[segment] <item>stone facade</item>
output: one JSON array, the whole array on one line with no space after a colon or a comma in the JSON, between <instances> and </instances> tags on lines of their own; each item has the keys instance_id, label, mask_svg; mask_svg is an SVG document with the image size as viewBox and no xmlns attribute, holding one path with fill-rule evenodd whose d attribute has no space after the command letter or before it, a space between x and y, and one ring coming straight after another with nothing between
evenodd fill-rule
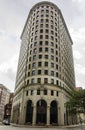
<instances>
[{"instance_id":1,"label":"stone facade","mask_svg":"<svg viewBox=\"0 0 85 130\"><path fill-rule=\"evenodd\" d=\"M12 119L11 117L12 122L22 124L30 124L34 125L39 124L44 125L42 124L48 125L52 124L57 125L62 125L67 124L67 122L71 123L71 121L67 116L65 104L68 101L73 89L75 88L75 84L74 67L73 60L72 47L73 43L69 34L68 30L61 12L58 7L54 4L50 2L41 2L37 4L33 6L33 7L30 11L21 36L21 46L19 59L17 75L16 77L15 94L13 102L12 113Z\"/></svg>"}]
</instances>

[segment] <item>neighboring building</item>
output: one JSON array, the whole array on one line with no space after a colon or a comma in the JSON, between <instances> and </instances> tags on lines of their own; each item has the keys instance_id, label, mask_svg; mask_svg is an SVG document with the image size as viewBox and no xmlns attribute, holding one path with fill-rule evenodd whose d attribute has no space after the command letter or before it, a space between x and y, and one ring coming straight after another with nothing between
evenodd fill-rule
<instances>
[{"instance_id":1,"label":"neighboring building","mask_svg":"<svg viewBox=\"0 0 85 130\"><path fill-rule=\"evenodd\" d=\"M78 91L82 90L84 88L80 87L76 87L75 90Z\"/></svg>"},{"instance_id":2,"label":"neighboring building","mask_svg":"<svg viewBox=\"0 0 85 130\"><path fill-rule=\"evenodd\" d=\"M67 121L70 125L72 123L71 118L67 117L66 109L65 104L69 99L75 87L75 82L74 69L73 58L72 47L73 43L72 41L60 9L54 4L50 2L41 2L37 4L33 6L33 7L30 11L26 22L21 36L21 46L19 60L17 73L16 80L15 91L13 103L12 114L12 119L11 117L12 122L22 124L33 124L31 125L39 124L43 125L44 124L48 125L52 124L61 125L67 124Z\"/></svg>"},{"instance_id":3,"label":"neighboring building","mask_svg":"<svg viewBox=\"0 0 85 130\"><path fill-rule=\"evenodd\" d=\"M4 110L4 119L9 119L10 121L11 113L12 105L14 94L15 93L10 93L9 102L5 105Z\"/></svg>"},{"instance_id":4,"label":"neighboring building","mask_svg":"<svg viewBox=\"0 0 85 130\"><path fill-rule=\"evenodd\" d=\"M9 95L10 93L9 89L8 89L2 84L0 84L0 121L2 121L4 117L4 107L8 102Z\"/></svg>"}]
</instances>

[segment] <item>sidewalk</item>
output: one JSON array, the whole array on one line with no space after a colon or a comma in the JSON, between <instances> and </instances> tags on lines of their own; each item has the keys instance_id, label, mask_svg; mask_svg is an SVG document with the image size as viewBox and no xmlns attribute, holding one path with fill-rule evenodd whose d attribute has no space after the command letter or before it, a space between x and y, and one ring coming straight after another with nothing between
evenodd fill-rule
<instances>
[{"instance_id":1,"label":"sidewalk","mask_svg":"<svg viewBox=\"0 0 85 130\"><path fill-rule=\"evenodd\" d=\"M82 124L71 125L61 126L57 126L51 125L50 126L42 125L44 126L36 125L31 126L33 125L25 125L15 124L11 123L12 126L18 127L31 128L73 128L81 126L85 126L85 124L80 125Z\"/></svg>"}]
</instances>

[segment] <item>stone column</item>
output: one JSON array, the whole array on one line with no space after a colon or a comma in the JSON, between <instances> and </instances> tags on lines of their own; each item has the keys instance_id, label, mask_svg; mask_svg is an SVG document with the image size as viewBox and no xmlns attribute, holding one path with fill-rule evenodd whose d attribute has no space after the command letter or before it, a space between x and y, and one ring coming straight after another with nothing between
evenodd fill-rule
<instances>
[{"instance_id":1,"label":"stone column","mask_svg":"<svg viewBox=\"0 0 85 130\"><path fill-rule=\"evenodd\" d=\"M50 125L50 106L47 106L47 125Z\"/></svg>"},{"instance_id":2,"label":"stone column","mask_svg":"<svg viewBox=\"0 0 85 130\"><path fill-rule=\"evenodd\" d=\"M33 114L32 125L35 125L36 123L36 105L34 105L33 108Z\"/></svg>"}]
</instances>

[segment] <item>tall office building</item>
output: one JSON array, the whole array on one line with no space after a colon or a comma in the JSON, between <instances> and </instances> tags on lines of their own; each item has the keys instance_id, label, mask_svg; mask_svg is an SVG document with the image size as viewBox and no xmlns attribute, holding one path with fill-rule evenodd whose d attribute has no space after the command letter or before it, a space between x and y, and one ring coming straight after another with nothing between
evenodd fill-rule
<instances>
[{"instance_id":1,"label":"tall office building","mask_svg":"<svg viewBox=\"0 0 85 130\"><path fill-rule=\"evenodd\" d=\"M68 119L66 111L65 103L68 101L73 89L75 88L75 82L74 69L73 58L72 47L73 43L72 41L60 9L54 4L50 2L40 2L33 6L29 13L28 17L21 35L21 46L19 59L17 75L16 77L15 94L13 103L12 114L12 122L22 124L33 124L31 125L40 124L44 124L48 125L53 124L62 125L66 124ZM70 119L68 123L71 123Z\"/></svg>"}]
</instances>

